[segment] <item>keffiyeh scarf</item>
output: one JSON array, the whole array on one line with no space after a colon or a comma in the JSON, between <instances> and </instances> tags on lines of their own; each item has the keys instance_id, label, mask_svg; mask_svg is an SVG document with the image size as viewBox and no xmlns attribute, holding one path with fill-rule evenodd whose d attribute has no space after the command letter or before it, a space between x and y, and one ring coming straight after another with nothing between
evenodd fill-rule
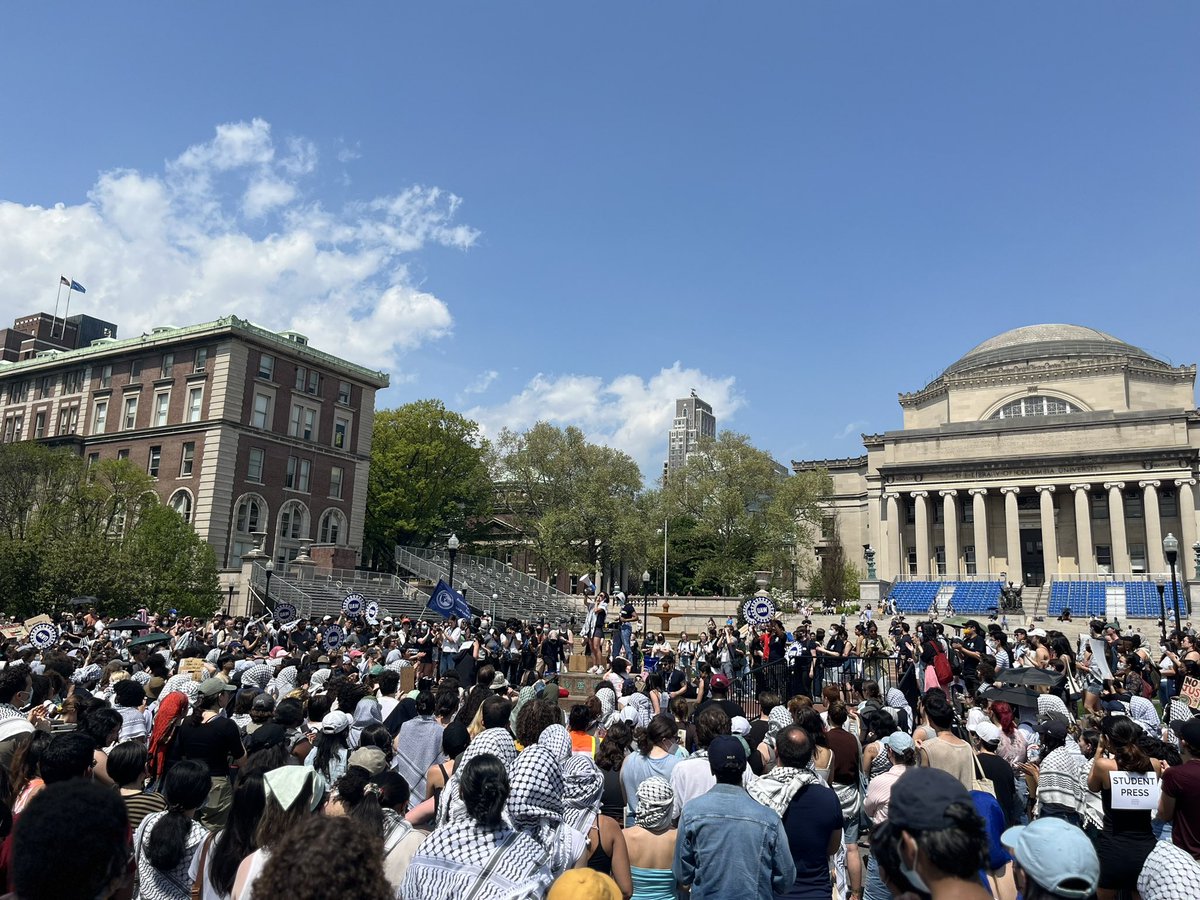
<instances>
[{"instance_id":1,"label":"keffiyeh scarf","mask_svg":"<svg viewBox=\"0 0 1200 900\"><path fill-rule=\"evenodd\" d=\"M507 805L507 812L515 828L533 837L549 854L548 864L555 878L572 865L578 857L583 841L582 836L564 825L564 782L559 764L549 749L535 744L523 751L509 771L511 787Z\"/></svg>"},{"instance_id":2,"label":"keffiyeh scarf","mask_svg":"<svg viewBox=\"0 0 1200 900\"><path fill-rule=\"evenodd\" d=\"M819 778L813 771L806 769L799 769L783 766L777 766L768 773L757 779L749 786L748 791L751 797L761 804L771 809L782 817L786 811L790 803L801 790L812 784L819 782Z\"/></svg>"},{"instance_id":3,"label":"keffiyeh scarf","mask_svg":"<svg viewBox=\"0 0 1200 900\"><path fill-rule=\"evenodd\" d=\"M641 693L634 693L627 698L625 710L635 710L636 716L632 723L636 727L647 727L653 715L653 707L649 697Z\"/></svg>"},{"instance_id":4,"label":"keffiyeh scarf","mask_svg":"<svg viewBox=\"0 0 1200 900\"><path fill-rule=\"evenodd\" d=\"M268 684L266 690L274 695L277 701L283 699L296 689L296 684L298 673L296 666L288 666L280 671L272 683Z\"/></svg>"},{"instance_id":5,"label":"keffiyeh scarf","mask_svg":"<svg viewBox=\"0 0 1200 900\"><path fill-rule=\"evenodd\" d=\"M538 739L537 745L546 748L561 766L572 756L572 748L570 736L564 726L555 724L546 728Z\"/></svg>"},{"instance_id":6,"label":"keffiyeh scarf","mask_svg":"<svg viewBox=\"0 0 1200 900\"><path fill-rule=\"evenodd\" d=\"M521 688L519 692L517 701L514 705L511 713L509 723L510 729L515 731L518 714L522 708L536 696L536 691L534 687L528 685Z\"/></svg>"},{"instance_id":7,"label":"keffiyeh scarf","mask_svg":"<svg viewBox=\"0 0 1200 900\"><path fill-rule=\"evenodd\" d=\"M466 807L459 793L459 774L468 762L474 757L485 754L495 755L506 769L511 769L517 757L517 750L511 734L504 728L492 728L482 732L470 742L445 787L438 806L437 821L439 827L446 823L468 818Z\"/></svg>"},{"instance_id":8,"label":"keffiyeh scarf","mask_svg":"<svg viewBox=\"0 0 1200 900\"><path fill-rule=\"evenodd\" d=\"M617 703L616 694L610 685L606 685L601 688L596 690L596 695L599 700L601 707L601 712L599 718L600 726L607 728L614 721L617 713Z\"/></svg>"},{"instance_id":9,"label":"keffiyeh scarf","mask_svg":"<svg viewBox=\"0 0 1200 900\"><path fill-rule=\"evenodd\" d=\"M173 676L165 682L160 697L176 692L184 694L190 702L194 702L199 696L199 685L190 674Z\"/></svg>"},{"instance_id":10,"label":"keffiyeh scarf","mask_svg":"<svg viewBox=\"0 0 1200 900\"><path fill-rule=\"evenodd\" d=\"M252 665L243 671L241 678L241 683L243 687L254 687L260 690L265 690L271 679L271 671L269 667L261 663L257 663Z\"/></svg>"},{"instance_id":11,"label":"keffiyeh scarf","mask_svg":"<svg viewBox=\"0 0 1200 900\"><path fill-rule=\"evenodd\" d=\"M562 772L564 788L564 821L579 833L586 835L599 813L604 784L603 772L598 768L590 756L583 754L572 754L562 765Z\"/></svg>"},{"instance_id":12,"label":"keffiyeh scarf","mask_svg":"<svg viewBox=\"0 0 1200 900\"><path fill-rule=\"evenodd\" d=\"M1037 707L1038 711L1037 716L1039 723L1052 719L1057 719L1068 725L1072 724L1073 719L1062 699L1052 694L1040 694L1038 698Z\"/></svg>"},{"instance_id":13,"label":"keffiyeh scarf","mask_svg":"<svg viewBox=\"0 0 1200 900\"><path fill-rule=\"evenodd\" d=\"M1160 736L1162 724L1156 709L1151 701L1143 697L1132 696L1129 705L1130 717L1140 725L1147 732L1156 737Z\"/></svg>"},{"instance_id":14,"label":"keffiyeh scarf","mask_svg":"<svg viewBox=\"0 0 1200 900\"><path fill-rule=\"evenodd\" d=\"M675 793L670 783L661 777L656 775L643 780L638 787L636 793L635 821L638 826L654 833L662 833L670 827L675 797Z\"/></svg>"}]
</instances>

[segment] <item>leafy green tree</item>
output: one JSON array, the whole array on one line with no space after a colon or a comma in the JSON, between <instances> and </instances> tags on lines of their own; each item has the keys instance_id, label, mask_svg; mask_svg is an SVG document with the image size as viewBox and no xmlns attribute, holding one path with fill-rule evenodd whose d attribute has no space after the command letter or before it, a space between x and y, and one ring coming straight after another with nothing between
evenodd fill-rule
<instances>
[{"instance_id":1,"label":"leafy green tree","mask_svg":"<svg viewBox=\"0 0 1200 900\"><path fill-rule=\"evenodd\" d=\"M497 466L498 498L503 512L509 515L544 563L553 571L579 564L591 572L604 563L616 562L643 544L646 535L635 505L642 486L641 473L633 459L620 450L588 442L578 427L561 428L541 421L522 434L506 430L499 435Z\"/></svg>"},{"instance_id":2,"label":"leafy green tree","mask_svg":"<svg viewBox=\"0 0 1200 900\"><path fill-rule=\"evenodd\" d=\"M365 527L365 543L368 554L377 567L386 567L391 561L395 544L426 545L440 533L452 530L469 542L473 524L484 520L492 505L492 486L486 460L490 449L476 422L446 408L439 400L421 400L378 413L375 419Z\"/></svg>"},{"instance_id":3,"label":"leafy green tree","mask_svg":"<svg viewBox=\"0 0 1200 900\"><path fill-rule=\"evenodd\" d=\"M129 576L122 580L131 599L138 600L153 611L175 609L183 614L204 616L212 613L220 603L215 551L173 509L157 503L143 508L136 526L125 541L122 548Z\"/></svg>"},{"instance_id":4,"label":"leafy green tree","mask_svg":"<svg viewBox=\"0 0 1200 900\"><path fill-rule=\"evenodd\" d=\"M809 543L820 518L820 504L831 488L827 474L819 471L786 476L766 452L754 447L747 436L725 431L715 439L703 440L683 466L672 472L663 487L663 502L667 520L669 542L686 569L672 590L735 594L752 590L754 570L779 570L789 563L793 547Z\"/></svg>"}]
</instances>

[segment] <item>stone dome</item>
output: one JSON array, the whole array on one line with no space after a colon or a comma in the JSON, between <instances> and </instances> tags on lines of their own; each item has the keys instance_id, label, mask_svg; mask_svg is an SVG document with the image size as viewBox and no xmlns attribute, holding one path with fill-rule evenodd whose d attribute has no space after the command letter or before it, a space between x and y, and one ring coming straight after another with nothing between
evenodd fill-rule
<instances>
[{"instance_id":1,"label":"stone dome","mask_svg":"<svg viewBox=\"0 0 1200 900\"><path fill-rule=\"evenodd\" d=\"M1164 365L1162 361L1155 358L1144 350L1094 328L1069 324L1038 324L1013 329L990 338L976 346L945 370L944 375L961 374L978 369L1036 360L1086 357L1093 358L1129 357Z\"/></svg>"}]
</instances>

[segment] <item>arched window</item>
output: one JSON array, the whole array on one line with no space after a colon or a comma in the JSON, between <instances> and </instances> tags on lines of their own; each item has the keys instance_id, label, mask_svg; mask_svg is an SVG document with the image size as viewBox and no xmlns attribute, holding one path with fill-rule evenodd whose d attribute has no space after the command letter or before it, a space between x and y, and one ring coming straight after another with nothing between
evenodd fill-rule
<instances>
[{"instance_id":1,"label":"arched window","mask_svg":"<svg viewBox=\"0 0 1200 900\"><path fill-rule=\"evenodd\" d=\"M992 419L1003 419L1025 417L1062 415L1082 411L1077 407L1065 400L1048 396L1036 395L1019 398L1006 403L992 415Z\"/></svg>"},{"instance_id":2,"label":"arched window","mask_svg":"<svg viewBox=\"0 0 1200 900\"><path fill-rule=\"evenodd\" d=\"M183 519L185 523L191 524L192 520L192 498L189 492L185 488L175 492L172 496L169 502L169 506Z\"/></svg>"},{"instance_id":3,"label":"arched window","mask_svg":"<svg viewBox=\"0 0 1200 900\"><path fill-rule=\"evenodd\" d=\"M344 515L338 509L329 509L322 515L318 532L320 543L341 544L346 535L346 524Z\"/></svg>"},{"instance_id":4,"label":"arched window","mask_svg":"<svg viewBox=\"0 0 1200 900\"><path fill-rule=\"evenodd\" d=\"M269 508L264 498L257 494L244 494L237 499L234 505L233 526L231 530L228 565L232 567L240 566L242 557L253 550L255 545L254 533L267 530L269 522Z\"/></svg>"},{"instance_id":5,"label":"arched window","mask_svg":"<svg viewBox=\"0 0 1200 900\"><path fill-rule=\"evenodd\" d=\"M310 540L310 522L309 511L306 505L296 499L285 503L281 508L278 520L274 554L277 564L286 564L296 557L302 544Z\"/></svg>"}]
</instances>

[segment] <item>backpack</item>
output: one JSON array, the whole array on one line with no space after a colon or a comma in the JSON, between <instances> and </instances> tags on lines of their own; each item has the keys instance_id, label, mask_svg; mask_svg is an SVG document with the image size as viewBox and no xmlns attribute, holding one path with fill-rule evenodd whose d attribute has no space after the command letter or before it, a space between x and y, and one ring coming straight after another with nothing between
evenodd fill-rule
<instances>
[{"instance_id":1,"label":"backpack","mask_svg":"<svg viewBox=\"0 0 1200 900\"><path fill-rule=\"evenodd\" d=\"M953 671L951 663L946 654L939 649L935 656L933 664L936 676L940 684L944 687L948 687L953 678Z\"/></svg>"},{"instance_id":2,"label":"backpack","mask_svg":"<svg viewBox=\"0 0 1200 900\"><path fill-rule=\"evenodd\" d=\"M954 676L962 675L963 667L962 655L955 650L953 644L949 644L946 654L949 668Z\"/></svg>"}]
</instances>

